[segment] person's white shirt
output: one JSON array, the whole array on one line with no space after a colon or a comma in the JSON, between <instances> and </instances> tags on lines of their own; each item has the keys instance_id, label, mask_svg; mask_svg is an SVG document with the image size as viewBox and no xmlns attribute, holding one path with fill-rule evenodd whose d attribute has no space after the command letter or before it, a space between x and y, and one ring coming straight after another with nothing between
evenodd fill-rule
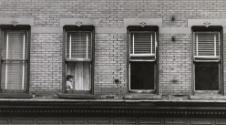
<instances>
[{"instance_id":1,"label":"person's white shirt","mask_svg":"<svg viewBox=\"0 0 226 125\"><path fill-rule=\"evenodd\" d=\"M69 91L67 90L72 90L73 89L72 82L73 81L67 80L66 83L66 90Z\"/></svg>"}]
</instances>

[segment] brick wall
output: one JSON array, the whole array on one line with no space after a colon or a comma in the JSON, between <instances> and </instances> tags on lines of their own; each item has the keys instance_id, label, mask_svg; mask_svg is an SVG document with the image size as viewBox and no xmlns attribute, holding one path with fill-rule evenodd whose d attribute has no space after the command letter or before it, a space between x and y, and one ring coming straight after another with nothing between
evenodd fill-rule
<instances>
[{"instance_id":1,"label":"brick wall","mask_svg":"<svg viewBox=\"0 0 226 125\"><path fill-rule=\"evenodd\" d=\"M127 80L126 69L127 65L127 46L125 37L126 33L98 33L96 34L95 53L95 80L94 89L96 94L100 94L104 93L105 94L120 93L124 93L125 89L127 86L126 82ZM119 84L115 84L114 80L119 78L120 82Z\"/></svg>"},{"instance_id":2,"label":"brick wall","mask_svg":"<svg viewBox=\"0 0 226 125\"><path fill-rule=\"evenodd\" d=\"M31 92L38 91L47 91L45 92L52 91L59 91L61 90L62 82L62 34L44 33L34 33L32 35L30 51L30 90Z\"/></svg>"},{"instance_id":3,"label":"brick wall","mask_svg":"<svg viewBox=\"0 0 226 125\"><path fill-rule=\"evenodd\" d=\"M135 18L139 25L139 20L150 18L151 19L160 18L162 21L161 25L158 25L160 30L159 43L159 89L159 94L168 95L189 95L192 91L192 84L191 33L191 28L189 25L189 20L194 19L226 19L226 2L222 0L137 0L50 0L0 0L0 24L11 24L16 21L19 24L26 24L16 18L32 18L33 22L30 24L32 29L31 31L30 66L30 92L47 92L51 91L58 92L62 91L63 51L63 27L61 19L82 19L96 20L96 23L91 23L95 28L100 30L96 31L95 46L95 59L94 94L111 94L122 95L128 92L127 55L127 51L128 47L126 29L127 28L126 19ZM114 79L120 79L120 84L114 84ZM212 24L217 24L224 25L224 22L216 21ZM170 41L172 36L175 36L176 40L175 42ZM177 28L181 28L184 32L176 31ZM175 16L175 21L171 21L171 16ZM35 30L47 27L47 30ZM76 21L71 21L70 24L76 24ZM4 18L11 18L7 21L4 21ZM53 29L56 28L57 32Z\"/></svg>"},{"instance_id":4,"label":"brick wall","mask_svg":"<svg viewBox=\"0 0 226 125\"><path fill-rule=\"evenodd\" d=\"M160 64L159 71L159 77L160 89L162 94L185 95L187 95L191 93L191 86L192 80L191 76L192 68L192 59L191 61L192 51L191 49L192 45L190 39L190 34L161 34L160 36L159 51L159 66ZM175 37L176 41L171 41L171 40L172 35L173 36Z\"/></svg>"}]
</instances>

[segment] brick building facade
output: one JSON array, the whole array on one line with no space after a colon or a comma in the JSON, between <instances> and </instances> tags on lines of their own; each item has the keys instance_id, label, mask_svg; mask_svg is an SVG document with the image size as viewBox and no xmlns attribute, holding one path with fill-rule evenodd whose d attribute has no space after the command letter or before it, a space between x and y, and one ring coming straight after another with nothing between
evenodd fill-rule
<instances>
[{"instance_id":1,"label":"brick building facade","mask_svg":"<svg viewBox=\"0 0 226 125\"><path fill-rule=\"evenodd\" d=\"M0 0L1 57L1 71L0 116L0 123L19 123L23 124L40 123L62 124L66 123L91 124L215 124L226 124L226 100L225 92L226 87L225 74L225 36L224 32L226 25L226 1L222 0L62 0ZM68 74L78 74L77 70L83 73L82 80L82 86L72 85L79 90L66 93L66 78ZM139 72L139 77L150 77L151 85L138 86L132 79L131 74L137 76ZM79 43L72 43L78 39L85 39L86 44L81 43L81 47L86 46L86 51L72 48ZM152 51L138 53L142 47ZM9 48L23 52L17 56L13 55L21 52L11 52ZM86 58L77 57L80 51ZM140 48L136 41L144 41ZM146 38L144 32L148 32L151 38ZM142 65L153 71L149 73ZM13 43L17 39L21 44ZM209 40L214 43L204 44ZM81 77L74 75L74 80ZM18 61L18 65L10 66ZM206 77L206 81L202 80L202 76ZM74 65L75 69L69 69ZM149 43L151 47L146 47Z\"/></svg>"}]
</instances>

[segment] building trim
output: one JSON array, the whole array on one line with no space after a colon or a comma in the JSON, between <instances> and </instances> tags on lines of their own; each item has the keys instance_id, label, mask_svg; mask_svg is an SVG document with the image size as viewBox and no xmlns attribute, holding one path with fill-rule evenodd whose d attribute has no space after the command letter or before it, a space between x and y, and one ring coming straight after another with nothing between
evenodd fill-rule
<instances>
[{"instance_id":1,"label":"building trim","mask_svg":"<svg viewBox=\"0 0 226 125\"><path fill-rule=\"evenodd\" d=\"M11 17L1 17L0 20L0 24L9 25L32 25L30 26L34 25L34 18L28 17L15 18Z\"/></svg>"},{"instance_id":2,"label":"building trim","mask_svg":"<svg viewBox=\"0 0 226 125\"><path fill-rule=\"evenodd\" d=\"M44 34L48 33L52 34L56 33L57 34L62 34L63 32L63 28L59 27L51 27L45 26L47 27L37 26L33 26L35 27L31 27L31 32L34 33Z\"/></svg>"},{"instance_id":3,"label":"building trim","mask_svg":"<svg viewBox=\"0 0 226 125\"><path fill-rule=\"evenodd\" d=\"M221 19L223 18L219 19L188 19L188 27L191 28L193 26L221 26L225 27L226 25L226 19Z\"/></svg>"},{"instance_id":4,"label":"building trim","mask_svg":"<svg viewBox=\"0 0 226 125\"><path fill-rule=\"evenodd\" d=\"M224 101L213 102L207 101L162 101L158 100L146 101L142 100L136 101L132 100L118 100L120 101L112 100L80 100L48 100L37 100L35 101L31 99L29 100L12 100L6 99L8 100L1 100L0 107L0 114L5 115L3 114L20 115L48 115L50 116L59 115L91 116L144 116L179 117L226 117L226 102Z\"/></svg>"},{"instance_id":5,"label":"building trim","mask_svg":"<svg viewBox=\"0 0 226 125\"><path fill-rule=\"evenodd\" d=\"M101 19L97 19L83 18L61 18L60 21L60 27L62 27L66 25L74 25L78 26L85 25L91 25L95 26L99 24L100 20Z\"/></svg>"},{"instance_id":6,"label":"building trim","mask_svg":"<svg viewBox=\"0 0 226 125\"><path fill-rule=\"evenodd\" d=\"M145 25L143 26L148 25L153 25L154 26L155 25L159 27L163 26L162 25L162 18L125 18L124 21L124 26L127 27L131 25L135 26L140 25Z\"/></svg>"}]
</instances>

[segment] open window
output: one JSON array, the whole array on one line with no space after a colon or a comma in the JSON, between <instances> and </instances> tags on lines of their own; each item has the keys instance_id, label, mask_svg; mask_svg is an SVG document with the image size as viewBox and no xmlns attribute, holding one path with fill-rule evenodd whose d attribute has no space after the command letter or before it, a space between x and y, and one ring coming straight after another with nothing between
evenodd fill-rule
<instances>
[{"instance_id":1,"label":"open window","mask_svg":"<svg viewBox=\"0 0 226 125\"><path fill-rule=\"evenodd\" d=\"M137 26L130 26L129 28L128 26L129 38L129 82L130 80L129 86L129 90L132 92L153 92L156 88L156 66L157 68L156 55L157 47L158 27L150 26L141 27Z\"/></svg>"},{"instance_id":2,"label":"open window","mask_svg":"<svg viewBox=\"0 0 226 125\"><path fill-rule=\"evenodd\" d=\"M83 26L79 27L73 26L64 26L65 32L65 81L64 88L65 92L80 93L90 93L91 91L92 85L93 59L93 55L92 57L93 52L94 38L94 27L90 26Z\"/></svg>"},{"instance_id":3,"label":"open window","mask_svg":"<svg viewBox=\"0 0 226 125\"><path fill-rule=\"evenodd\" d=\"M8 26L3 25L5 26L1 26L1 75L1 90L4 92L10 91L11 92L23 92L28 90L28 81L29 77L28 73L29 63L29 35L30 27L28 26Z\"/></svg>"},{"instance_id":4,"label":"open window","mask_svg":"<svg viewBox=\"0 0 226 125\"><path fill-rule=\"evenodd\" d=\"M220 27L193 27L193 45L194 73L194 87L195 91L220 91L222 79L222 73L221 69L222 65L222 54L221 50L222 46L222 28Z\"/></svg>"}]
</instances>

